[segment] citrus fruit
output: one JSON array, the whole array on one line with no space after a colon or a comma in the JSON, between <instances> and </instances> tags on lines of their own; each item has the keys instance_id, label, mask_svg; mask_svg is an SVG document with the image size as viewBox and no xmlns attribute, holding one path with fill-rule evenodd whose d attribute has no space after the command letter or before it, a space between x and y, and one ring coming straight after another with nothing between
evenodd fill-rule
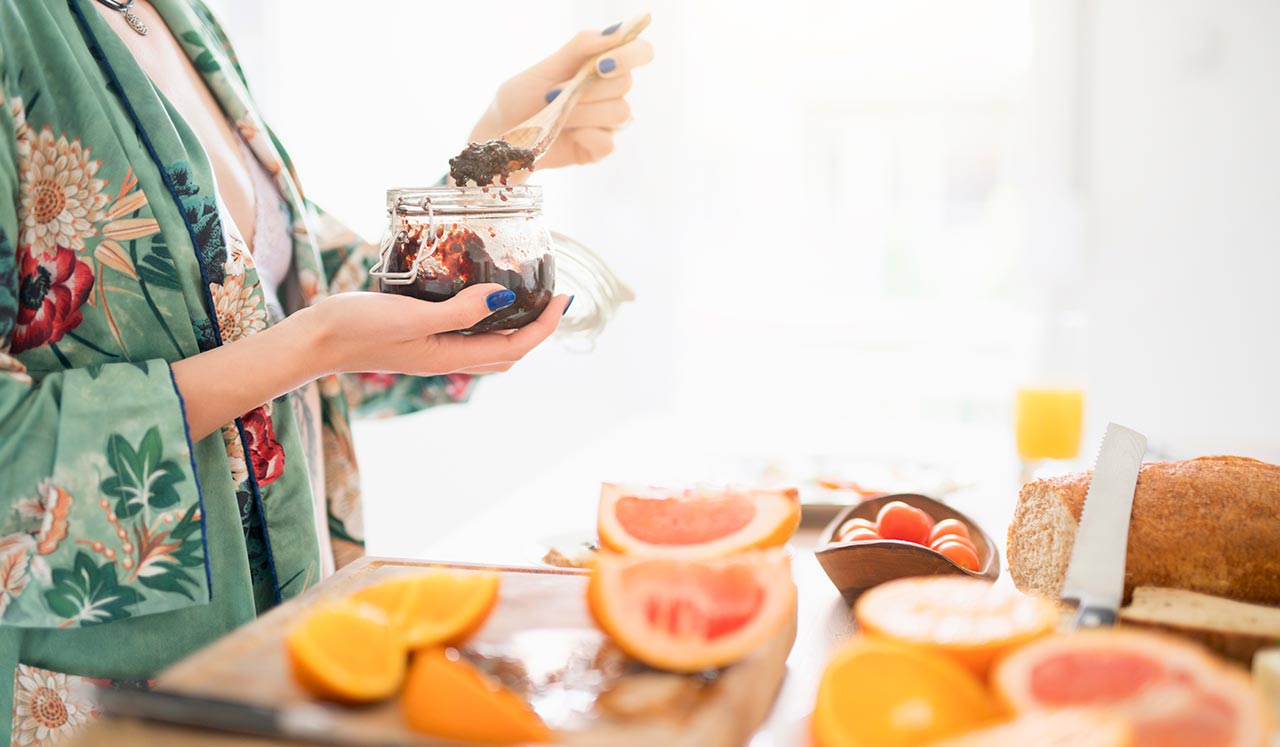
<instances>
[{"instance_id":1,"label":"citrus fruit","mask_svg":"<svg viewBox=\"0 0 1280 747\"><path fill-rule=\"evenodd\" d=\"M457 651L450 648L436 647L421 650L414 655L400 702L407 724L415 731L445 739L484 744L518 744L551 742L553 735L529 704L465 661Z\"/></svg>"},{"instance_id":2,"label":"citrus fruit","mask_svg":"<svg viewBox=\"0 0 1280 747\"><path fill-rule=\"evenodd\" d=\"M999 716L997 707L976 676L950 658L934 652L883 639L857 636L844 645L828 662L821 679L811 725L815 747L914 747L991 723Z\"/></svg>"},{"instance_id":3,"label":"citrus fruit","mask_svg":"<svg viewBox=\"0 0 1280 747\"><path fill-rule=\"evenodd\" d=\"M953 576L901 578L871 589L860 597L855 606L855 617L861 631L942 652L954 658L982 677L998 657L1020 645L1050 633L1057 624L1058 614L1054 606L1045 600L1024 595L1013 589L995 586L981 579Z\"/></svg>"},{"instance_id":4,"label":"citrus fruit","mask_svg":"<svg viewBox=\"0 0 1280 747\"><path fill-rule=\"evenodd\" d=\"M1126 719L1102 709L1065 709L1057 711L1034 712L1010 722L973 731L929 745L929 747L1026 747L1031 744L1040 747L1132 747L1132 729Z\"/></svg>"},{"instance_id":5,"label":"citrus fruit","mask_svg":"<svg viewBox=\"0 0 1280 747\"><path fill-rule=\"evenodd\" d=\"M497 602L500 578L497 573L436 570L393 578L357 591L351 599L380 607L411 649L440 644L457 645L481 626Z\"/></svg>"},{"instance_id":6,"label":"citrus fruit","mask_svg":"<svg viewBox=\"0 0 1280 747\"><path fill-rule=\"evenodd\" d=\"M601 552L588 585L588 607L600 627L631 657L656 668L679 672L692 672L728 665L749 655L793 620L796 602L796 588L791 578L788 557L779 549L752 551L727 558L703 560L628 556Z\"/></svg>"},{"instance_id":7,"label":"citrus fruit","mask_svg":"<svg viewBox=\"0 0 1280 747\"><path fill-rule=\"evenodd\" d=\"M704 490L672 491L659 488L637 488L606 483L602 487L598 515L598 528L601 545L616 552L683 557L718 557L749 549L784 545L799 524L800 508L798 490Z\"/></svg>"},{"instance_id":8,"label":"citrus fruit","mask_svg":"<svg viewBox=\"0 0 1280 747\"><path fill-rule=\"evenodd\" d=\"M1030 644L1008 655L993 671L993 685L998 695L1016 712L1075 706L1104 706L1128 719L1134 730L1133 747L1258 747L1264 743L1269 728L1263 702L1245 675L1224 665L1193 644L1159 635L1120 630L1098 630L1051 637Z\"/></svg>"},{"instance_id":9,"label":"citrus fruit","mask_svg":"<svg viewBox=\"0 0 1280 747\"><path fill-rule=\"evenodd\" d=\"M371 702L389 697L398 689L404 676L407 651L403 640L381 609L365 604L342 602L316 611L308 615L286 635L286 650L295 679L301 687L318 697L348 703Z\"/></svg>"}]
</instances>

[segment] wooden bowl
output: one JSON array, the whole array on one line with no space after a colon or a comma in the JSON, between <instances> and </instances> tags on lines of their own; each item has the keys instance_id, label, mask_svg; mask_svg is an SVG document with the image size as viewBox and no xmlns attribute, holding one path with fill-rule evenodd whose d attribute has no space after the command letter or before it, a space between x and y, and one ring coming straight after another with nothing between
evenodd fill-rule
<instances>
[{"instance_id":1,"label":"wooden bowl","mask_svg":"<svg viewBox=\"0 0 1280 747\"><path fill-rule=\"evenodd\" d=\"M894 494L868 500L845 508L824 529L815 554L826 573L850 605L865 591L879 584L899 578L932 575L962 575L994 581L998 578L1000 569L998 553L992 540L973 520L946 505L926 496L915 494ZM891 501L901 501L927 512L935 522L947 519L957 519L968 527L978 555L981 571L973 572L961 567L940 553L918 544L896 540L837 542L834 538L841 525L853 518L863 518L874 521L881 507Z\"/></svg>"}]
</instances>

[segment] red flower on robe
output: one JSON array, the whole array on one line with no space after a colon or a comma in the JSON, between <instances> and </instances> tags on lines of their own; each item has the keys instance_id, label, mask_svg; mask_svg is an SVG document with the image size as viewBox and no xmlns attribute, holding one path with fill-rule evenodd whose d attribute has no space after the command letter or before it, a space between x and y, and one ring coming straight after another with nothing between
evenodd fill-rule
<instances>
[{"instance_id":1,"label":"red flower on robe","mask_svg":"<svg viewBox=\"0 0 1280 747\"><path fill-rule=\"evenodd\" d=\"M246 435L250 460L255 478L260 488L264 488L276 480L284 472L284 451L276 439L271 419L261 406L245 414L242 419Z\"/></svg>"},{"instance_id":2,"label":"red flower on robe","mask_svg":"<svg viewBox=\"0 0 1280 747\"><path fill-rule=\"evenodd\" d=\"M12 354L58 341L82 322L81 308L88 298L95 278L89 265L79 260L73 250L58 246L53 254L33 253L29 246L18 248L19 274L18 313L12 336Z\"/></svg>"}]
</instances>

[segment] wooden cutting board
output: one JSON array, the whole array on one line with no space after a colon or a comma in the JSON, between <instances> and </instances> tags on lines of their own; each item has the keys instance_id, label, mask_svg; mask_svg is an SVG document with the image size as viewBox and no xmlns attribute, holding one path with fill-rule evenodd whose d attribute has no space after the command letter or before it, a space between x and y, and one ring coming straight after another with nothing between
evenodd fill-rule
<instances>
[{"instance_id":1,"label":"wooden cutting board","mask_svg":"<svg viewBox=\"0 0 1280 747\"><path fill-rule=\"evenodd\" d=\"M503 573L500 600L486 623L463 649L469 659L527 698L564 745L603 747L730 747L745 744L767 716L783 678L786 659L795 637L795 622L746 660L712 675L684 676L650 670L624 657L593 624L585 603L586 575L575 570L488 568ZM156 688L270 705L301 703L309 698L292 680L282 643L286 631L308 610L390 577L442 564L366 557L347 567L327 581L164 671L158 679ZM184 747L258 744L244 738L203 735L134 722L107 721L86 733L76 744L110 747L155 743ZM433 742L406 729L397 701L346 711L342 731L370 735L395 745L429 745ZM443 566L474 571L482 566Z\"/></svg>"}]
</instances>

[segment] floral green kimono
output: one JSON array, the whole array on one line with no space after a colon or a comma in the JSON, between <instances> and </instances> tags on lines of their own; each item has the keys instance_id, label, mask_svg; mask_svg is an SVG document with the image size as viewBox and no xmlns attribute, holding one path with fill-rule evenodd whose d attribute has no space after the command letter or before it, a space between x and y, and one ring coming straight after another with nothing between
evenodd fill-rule
<instances>
[{"instance_id":1,"label":"floral green kimono","mask_svg":"<svg viewBox=\"0 0 1280 747\"><path fill-rule=\"evenodd\" d=\"M192 443L169 363L259 332L271 323L252 258L223 228L230 223L216 194L212 166L190 129L150 81L90 0L0 0L0 296L0 709L14 745L54 743L95 716L87 683L144 683L160 669L319 581L322 570L312 484L323 480L329 530L337 567L362 553L358 486L347 408L393 413L467 398L470 377L409 378L377 374L321 380L318 439L299 432L301 396L287 395L245 414L204 440ZM307 203L286 156L256 113L224 36L198 0L152 0L259 162L273 175L292 217L292 270L280 294L288 312L337 291L364 287L374 250Z\"/></svg>"}]
</instances>

